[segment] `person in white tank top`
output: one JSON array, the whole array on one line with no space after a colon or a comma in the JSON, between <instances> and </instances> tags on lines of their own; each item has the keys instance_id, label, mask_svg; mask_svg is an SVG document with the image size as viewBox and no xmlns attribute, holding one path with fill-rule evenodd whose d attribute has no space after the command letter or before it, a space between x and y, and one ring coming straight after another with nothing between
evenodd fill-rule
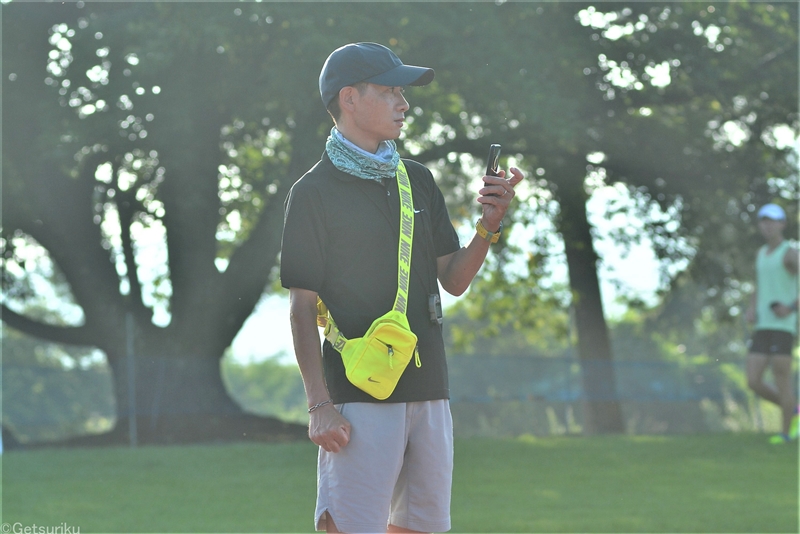
<instances>
[{"instance_id":1,"label":"person in white tank top","mask_svg":"<svg viewBox=\"0 0 800 534\"><path fill-rule=\"evenodd\" d=\"M798 284L798 249L783 237L783 233L786 223L786 215L783 209L775 204L766 204L758 211L758 227L767 243L759 249L756 261L756 284L746 316L747 320L755 325L750 343L746 366L748 385L752 391L760 397L779 406L782 412L782 432L769 440L776 444L785 443L798 438L798 407L792 375L792 355L797 334ZM768 365L772 370L774 385L764 382L763 376Z\"/></svg>"}]
</instances>

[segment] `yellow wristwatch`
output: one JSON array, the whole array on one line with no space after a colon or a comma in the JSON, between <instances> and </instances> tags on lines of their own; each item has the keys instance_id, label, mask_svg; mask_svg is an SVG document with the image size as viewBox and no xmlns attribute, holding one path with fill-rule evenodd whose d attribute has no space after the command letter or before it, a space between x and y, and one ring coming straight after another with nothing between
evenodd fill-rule
<instances>
[{"instance_id":1,"label":"yellow wristwatch","mask_svg":"<svg viewBox=\"0 0 800 534\"><path fill-rule=\"evenodd\" d=\"M497 243L500 237L503 228L503 224L501 220L498 231L494 233L489 232L483 225L481 219L479 219L476 224L476 230L479 236L483 239L492 243Z\"/></svg>"}]
</instances>

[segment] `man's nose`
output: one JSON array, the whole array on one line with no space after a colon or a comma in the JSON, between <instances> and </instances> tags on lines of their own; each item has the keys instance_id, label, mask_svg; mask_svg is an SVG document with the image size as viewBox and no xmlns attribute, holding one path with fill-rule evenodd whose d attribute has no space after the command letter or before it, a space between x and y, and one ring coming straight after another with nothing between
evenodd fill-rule
<instances>
[{"instance_id":1,"label":"man's nose","mask_svg":"<svg viewBox=\"0 0 800 534\"><path fill-rule=\"evenodd\" d=\"M410 107L409 103L407 101L402 93L401 94L400 92L399 97L398 107L404 111L408 110Z\"/></svg>"}]
</instances>

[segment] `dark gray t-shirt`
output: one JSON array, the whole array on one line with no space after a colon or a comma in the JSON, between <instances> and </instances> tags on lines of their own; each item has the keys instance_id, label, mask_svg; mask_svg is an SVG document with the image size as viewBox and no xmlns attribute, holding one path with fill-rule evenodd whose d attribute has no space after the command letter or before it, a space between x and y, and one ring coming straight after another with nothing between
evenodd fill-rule
<instances>
[{"instance_id":1,"label":"dark gray t-shirt","mask_svg":"<svg viewBox=\"0 0 800 534\"><path fill-rule=\"evenodd\" d=\"M385 184L352 176L335 168L324 154L322 159L293 186L286 200L280 274L283 287L305 289L317 292L328 307L339 328L348 339L362 336L376 318L392 309L397 290L397 254L399 234L400 205L396 180L386 180ZM428 169L413 160L403 160L411 182L415 216L411 277L407 315L411 329L418 337L421 367L417 368L412 359L393 393L385 402L407 402L449 398L447 370L441 326L430 321L428 309L428 295L438 293L436 266L437 258L457 251L460 247L457 235L450 221L442 194ZM380 402L352 385L346 378L341 356L326 339L323 346L323 365L328 389L334 403L355 402Z\"/></svg>"}]
</instances>

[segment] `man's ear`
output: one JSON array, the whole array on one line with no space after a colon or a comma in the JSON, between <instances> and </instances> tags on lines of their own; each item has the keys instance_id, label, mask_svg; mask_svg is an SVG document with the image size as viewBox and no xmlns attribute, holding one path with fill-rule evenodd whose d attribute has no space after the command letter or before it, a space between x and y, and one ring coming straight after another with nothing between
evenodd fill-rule
<instances>
[{"instance_id":1,"label":"man's ear","mask_svg":"<svg viewBox=\"0 0 800 534\"><path fill-rule=\"evenodd\" d=\"M357 97L358 93L357 89L352 86L345 86L340 90L339 95L339 102L341 110L346 110L351 112L354 110L355 102L354 102Z\"/></svg>"}]
</instances>

